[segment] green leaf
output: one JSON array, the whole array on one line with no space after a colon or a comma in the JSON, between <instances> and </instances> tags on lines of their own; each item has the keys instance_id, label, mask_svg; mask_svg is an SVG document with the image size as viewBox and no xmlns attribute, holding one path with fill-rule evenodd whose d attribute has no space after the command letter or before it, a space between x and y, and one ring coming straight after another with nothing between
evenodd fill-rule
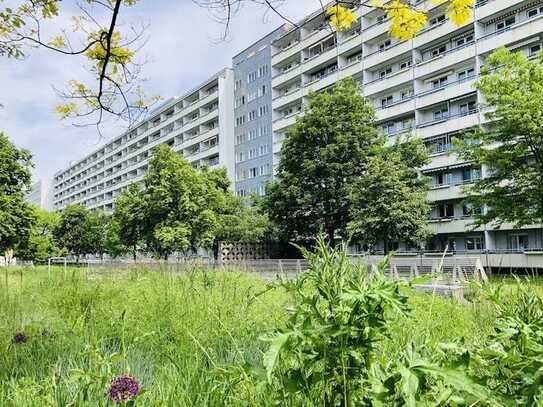
<instances>
[{"instance_id":1,"label":"green leaf","mask_svg":"<svg viewBox=\"0 0 543 407\"><path fill-rule=\"evenodd\" d=\"M263 357L263 363L266 369L267 376L268 382L271 382L272 375L279 360L280 353L282 349L286 344L289 339L295 333L291 332L281 333L277 334L270 339L264 339L270 342L270 347L266 352Z\"/></svg>"}]
</instances>

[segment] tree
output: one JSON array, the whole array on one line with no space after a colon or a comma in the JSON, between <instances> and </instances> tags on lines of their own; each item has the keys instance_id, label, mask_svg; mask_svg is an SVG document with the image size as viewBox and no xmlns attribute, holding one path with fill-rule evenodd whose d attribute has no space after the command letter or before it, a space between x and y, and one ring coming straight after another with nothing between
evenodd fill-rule
<instances>
[{"instance_id":1,"label":"tree","mask_svg":"<svg viewBox=\"0 0 543 407\"><path fill-rule=\"evenodd\" d=\"M1 253L26 243L35 220L34 212L28 203L24 200L24 191L30 188L31 175L29 170L32 166L31 155L28 151L21 149L17 149L9 140L7 136L0 132L0 249Z\"/></svg>"},{"instance_id":2,"label":"tree","mask_svg":"<svg viewBox=\"0 0 543 407\"><path fill-rule=\"evenodd\" d=\"M413 244L418 244L425 241L429 234L427 227L427 217L430 210L430 206L427 200L427 182L425 178L419 178L415 169L422 166L429 160L423 144L419 141L412 141L386 150L371 159L366 173L354 182L350 195L352 220L349 224L349 230L355 240L359 240L373 246L383 241L385 254L389 251L390 243L397 241L403 241Z\"/></svg>"},{"instance_id":3,"label":"tree","mask_svg":"<svg viewBox=\"0 0 543 407\"><path fill-rule=\"evenodd\" d=\"M467 195L467 202L477 208L487 208L476 215L475 225L478 226L492 222L499 225L505 222L512 222L516 227L543 222L543 55L537 60L531 61L521 52L511 52L504 48L500 48L487 58L477 86L486 100L485 114L490 123L484 127L464 135L463 140L456 140L460 155L463 159L472 161L486 168L483 177L465 188Z\"/></svg>"},{"instance_id":4,"label":"tree","mask_svg":"<svg viewBox=\"0 0 543 407\"><path fill-rule=\"evenodd\" d=\"M98 210L88 212L86 219L85 226L87 252L99 255L102 260L104 255L107 251L107 242L108 230L110 223L109 216Z\"/></svg>"},{"instance_id":5,"label":"tree","mask_svg":"<svg viewBox=\"0 0 543 407\"><path fill-rule=\"evenodd\" d=\"M216 216L216 221L214 229L214 237L212 247L214 258L218 260L219 242L232 243L243 243L252 244L260 242L270 227L267 216L260 211L258 205L251 205L242 198L234 195L229 188L230 183L225 169L209 171L205 168L202 172L202 176L212 183L207 187L213 189L219 193L218 199L209 201L215 203L212 209Z\"/></svg>"},{"instance_id":6,"label":"tree","mask_svg":"<svg viewBox=\"0 0 543 407\"><path fill-rule=\"evenodd\" d=\"M216 220L215 215L211 208L217 205L213 202L220 197L211 188L212 182L205 179L183 158L166 145L160 145L154 150L153 155L149 163L149 169L144 179L144 188L142 196L144 214L143 219L143 233L148 249L163 259L175 252L187 253L189 249L199 247L211 247L214 237L213 232Z\"/></svg>"},{"instance_id":7,"label":"tree","mask_svg":"<svg viewBox=\"0 0 543 407\"><path fill-rule=\"evenodd\" d=\"M306 110L289 133L283 145L276 180L268 189L264 204L272 222L276 223L285 239L299 241L310 240L320 232L324 232L332 245L336 237L347 238L347 226L350 220L350 207L349 190L354 181L366 172L371 156L375 154L383 143L383 139L374 127L375 112L368 101L361 96L360 90L353 79L349 78L338 82L331 93L312 94Z\"/></svg>"},{"instance_id":8,"label":"tree","mask_svg":"<svg viewBox=\"0 0 543 407\"><path fill-rule=\"evenodd\" d=\"M58 224L54 230L54 236L56 241L59 246L64 248L70 253L75 256L78 264L81 256L90 253L89 234L87 229L89 225L88 219L89 215L87 210L81 205L69 205L62 212Z\"/></svg>"},{"instance_id":9,"label":"tree","mask_svg":"<svg viewBox=\"0 0 543 407\"><path fill-rule=\"evenodd\" d=\"M115 253L119 255L130 252L135 262L138 250L143 246L145 222L145 204L143 198L143 194L137 184L133 184L116 199L114 204L113 221L110 226L110 236L108 240L111 253Z\"/></svg>"},{"instance_id":10,"label":"tree","mask_svg":"<svg viewBox=\"0 0 543 407\"><path fill-rule=\"evenodd\" d=\"M60 255L60 250L54 241L53 232L59 221L59 214L55 212L49 212L38 207L33 207L36 220L30 231L28 239L17 246L14 254L20 259L41 262L46 262L50 257L54 257Z\"/></svg>"}]
</instances>

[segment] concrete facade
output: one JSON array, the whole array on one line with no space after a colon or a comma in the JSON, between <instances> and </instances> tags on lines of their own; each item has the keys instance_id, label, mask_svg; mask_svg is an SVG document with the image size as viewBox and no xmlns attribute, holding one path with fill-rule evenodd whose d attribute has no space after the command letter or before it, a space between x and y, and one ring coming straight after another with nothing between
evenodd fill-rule
<instances>
[{"instance_id":1,"label":"concrete facade","mask_svg":"<svg viewBox=\"0 0 543 407\"><path fill-rule=\"evenodd\" d=\"M45 178L40 180L32 185L31 189L25 196L26 201L43 209L48 211L52 211L54 207L53 200L53 195L54 185L52 179Z\"/></svg>"},{"instance_id":2,"label":"concrete facade","mask_svg":"<svg viewBox=\"0 0 543 407\"><path fill-rule=\"evenodd\" d=\"M135 125L130 129L71 166L55 174L54 183L54 209L61 209L71 204L81 204L90 209L112 210L114 199L132 183L142 183L154 147L160 144L169 145L192 164L195 169L204 166L211 168L225 167L230 178L234 178L234 135L233 100L234 75L232 69L227 68L182 96L170 99L149 113L146 119Z\"/></svg>"},{"instance_id":3,"label":"concrete facade","mask_svg":"<svg viewBox=\"0 0 543 407\"><path fill-rule=\"evenodd\" d=\"M234 97L235 135L235 188L237 196L247 196L251 194L264 195L266 183L270 181L273 175L272 131L271 110L272 103L271 80L271 42L282 33L281 27L253 44L232 59L235 81Z\"/></svg>"}]
</instances>

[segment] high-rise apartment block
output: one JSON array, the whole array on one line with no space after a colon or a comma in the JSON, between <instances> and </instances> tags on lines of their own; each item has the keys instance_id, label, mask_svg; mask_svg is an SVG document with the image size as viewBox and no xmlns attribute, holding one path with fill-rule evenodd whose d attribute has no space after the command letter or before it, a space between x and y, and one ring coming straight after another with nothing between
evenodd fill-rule
<instances>
[{"instance_id":1,"label":"high-rise apartment block","mask_svg":"<svg viewBox=\"0 0 543 407\"><path fill-rule=\"evenodd\" d=\"M274 165L280 161L280 146L308 99L309 92L327 91L338 79L351 76L361 84L363 93L374 105L377 115L377 124L392 142L408 134L421 139L429 149L433 160L420 171L433 179L429 196L433 208L429 222L436 235L428 249L441 250L448 246L449 250L521 250L543 247L541 224L517 230L510 225L504 225L498 230L479 228L471 231L474 209L462 204L462 185L484 176L486 169L461 160L451 153L452 137L471 127L485 124L485 114L480 109L481 95L473 86L488 55L501 45L534 57L541 51L543 31L543 1L478 1L470 22L459 27L449 21L445 4L439 6L428 0L416 2L417 8L428 10L429 25L412 40L402 41L391 37L388 32L388 22L383 10L362 6L356 12L359 21L347 32L335 33L322 12L309 16L296 27L287 31L272 44L272 69L274 152ZM395 244L402 250L410 249L399 242Z\"/></svg>"},{"instance_id":2,"label":"high-rise apartment block","mask_svg":"<svg viewBox=\"0 0 543 407\"><path fill-rule=\"evenodd\" d=\"M225 69L183 96L170 99L149 113L146 119L68 168L55 174L55 184L54 203L56 209L61 209L71 204L81 204L90 209L98 208L108 211L112 210L114 199L132 183L142 182L153 148L160 144L167 144L183 156L196 168L206 165L210 168L225 167L230 178L234 178L234 147L232 141L234 137L233 101L234 75L232 69Z\"/></svg>"},{"instance_id":3,"label":"high-rise apartment block","mask_svg":"<svg viewBox=\"0 0 543 407\"><path fill-rule=\"evenodd\" d=\"M429 24L411 40L401 41L390 36L388 20L382 10L361 6L356 11L359 20L348 31L337 33L330 27L322 10L307 16L295 26L285 25L259 40L233 58L233 69L228 68L180 98L172 99L150 114L148 118L74 165L55 175L55 207L60 209L71 203L82 203L88 207L111 210L113 200L129 183L141 181L153 147L161 143L169 144L196 166L227 167L236 195L262 194L280 159L281 144L307 103L310 92L328 91L341 78L352 77L361 84L362 92L376 108L378 126L392 143L408 135L422 139L431 154L431 163L419 170L432 179L429 197L434 206L428 223L436 234L428 249L465 251L494 250L526 251L543 247L543 233L540 225L516 229L510 224L495 230L490 227L470 230L475 209L462 204L462 186L484 176L487 169L459 159L452 151L452 137L471 127L485 125L485 112L481 110L482 95L473 87L487 56L500 46L526 53L531 58L541 52L543 33L543 1L517 0L478 0L471 21L459 27L448 20L446 4L436 5L430 0L414 1L417 8L428 10ZM396 242L397 249L408 250L402 242Z\"/></svg>"}]
</instances>

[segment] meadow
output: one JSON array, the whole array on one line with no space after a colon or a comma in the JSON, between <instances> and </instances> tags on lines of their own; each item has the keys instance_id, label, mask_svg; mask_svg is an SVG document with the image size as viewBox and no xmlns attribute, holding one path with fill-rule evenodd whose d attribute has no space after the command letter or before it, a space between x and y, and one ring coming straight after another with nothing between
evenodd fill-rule
<instances>
[{"instance_id":1,"label":"meadow","mask_svg":"<svg viewBox=\"0 0 543 407\"><path fill-rule=\"evenodd\" d=\"M233 271L203 271L197 269L182 273L165 273L136 267L119 273L89 273L87 269L72 268L65 274L58 268L49 276L45 267L1 270L0 303L0 406L98 406L115 405L110 392L111 380L124 374L136 379L139 387L137 397L127 404L151 406L229 406L310 405L306 396L278 400L279 387L266 384L266 368L270 368L270 360L265 360L264 354L270 345L269 334L287 327L290 315L286 310L300 305L300 301L285 285L271 286L257 276ZM484 301L465 306L448 299L417 293L402 285L400 295L406 298L409 315L392 310L386 311L386 333L375 345L374 360L387 367L393 359L404 359L405 347L438 353L442 343L460 343L464 346L479 346L490 336L497 317L497 309ZM410 405L386 402L381 405ZM450 399L440 405L453 405ZM312 405L327 404L320 401ZM351 405L366 405L360 402Z\"/></svg>"}]
</instances>

